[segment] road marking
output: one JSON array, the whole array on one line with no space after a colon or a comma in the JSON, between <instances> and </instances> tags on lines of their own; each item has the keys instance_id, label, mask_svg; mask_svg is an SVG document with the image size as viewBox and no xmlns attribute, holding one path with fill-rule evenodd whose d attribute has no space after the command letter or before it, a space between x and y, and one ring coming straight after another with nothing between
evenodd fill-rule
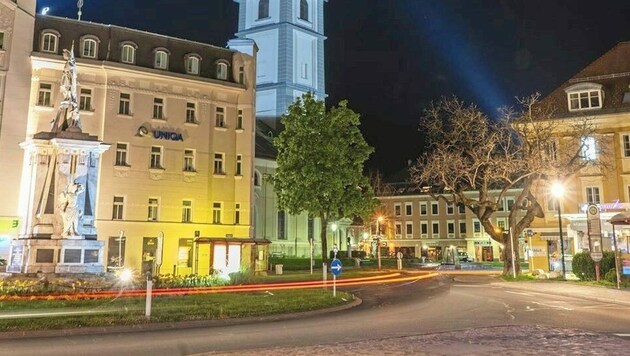
<instances>
[{"instance_id":1,"label":"road marking","mask_svg":"<svg viewBox=\"0 0 630 356\"><path fill-rule=\"evenodd\" d=\"M560 306L550 305L538 302L533 301L532 303L540 305L545 307L552 308L561 309L570 311L574 309L572 308Z\"/></svg>"},{"instance_id":2,"label":"road marking","mask_svg":"<svg viewBox=\"0 0 630 356\"><path fill-rule=\"evenodd\" d=\"M457 287L464 287L481 288L487 288L487 286L483 285L473 285L459 284L455 284L452 286Z\"/></svg>"},{"instance_id":3,"label":"road marking","mask_svg":"<svg viewBox=\"0 0 630 356\"><path fill-rule=\"evenodd\" d=\"M520 295L531 296L533 295L531 293L523 292L506 291L504 292L514 294Z\"/></svg>"},{"instance_id":4,"label":"road marking","mask_svg":"<svg viewBox=\"0 0 630 356\"><path fill-rule=\"evenodd\" d=\"M614 335L622 337L630 337L630 334L626 334L616 333Z\"/></svg>"}]
</instances>

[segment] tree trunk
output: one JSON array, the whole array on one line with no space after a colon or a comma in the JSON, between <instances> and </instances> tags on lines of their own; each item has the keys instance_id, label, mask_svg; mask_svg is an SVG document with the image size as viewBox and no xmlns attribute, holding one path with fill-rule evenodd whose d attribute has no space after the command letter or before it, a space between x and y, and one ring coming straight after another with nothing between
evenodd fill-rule
<instances>
[{"instance_id":1,"label":"tree trunk","mask_svg":"<svg viewBox=\"0 0 630 356\"><path fill-rule=\"evenodd\" d=\"M324 263L328 263L327 242L326 231L327 233L327 217L323 214L320 215L321 227L320 233L322 252L322 262Z\"/></svg>"},{"instance_id":2,"label":"tree trunk","mask_svg":"<svg viewBox=\"0 0 630 356\"><path fill-rule=\"evenodd\" d=\"M502 257L504 262L503 275L508 276L514 276L513 269L515 267L516 275L517 276L521 274L519 259L520 261L518 246L518 238L512 230L512 239L508 233L504 238L504 243L503 241L504 248L502 252ZM512 250L514 250L514 261L513 259Z\"/></svg>"}]
</instances>

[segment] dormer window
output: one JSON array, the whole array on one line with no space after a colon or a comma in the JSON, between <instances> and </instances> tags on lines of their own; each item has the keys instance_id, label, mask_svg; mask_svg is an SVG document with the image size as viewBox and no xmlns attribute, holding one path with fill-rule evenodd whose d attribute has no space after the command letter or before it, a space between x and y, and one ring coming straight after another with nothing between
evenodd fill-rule
<instances>
[{"instance_id":1,"label":"dormer window","mask_svg":"<svg viewBox=\"0 0 630 356\"><path fill-rule=\"evenodd\" d=\"M55 31L54 33L52 30L48 30L42 34L41 50L42 52L57 53L58 42L59 40L60 34Z\"/></svg>"},{"instance_id":2,"label":"dormer window","mask_svg":"<svg viewBox=\"0 0 630 356\"><path fill-rule=\"evenodd\" d=\"M135 62L135 54L137 47L135 44L131 43L124 43L121 47L121 62L130 64L134 64Z\"/></svg>"},{"instance_id":3,"label":"dormer window","mask_svg":"<svg viewBox=\"0 0 630 356\"><path fill-rule=\"evenodd\" d=\"M189 74L199 75L200 60L199 56L194 54L192 55L187 55L185 59L186 67L186 72Z\"/></svg>"},{"instance_id":4,"label":"dormer window","mask_svg":"<svg viewBox=\"0 0 630 356\"><path fill-rule=\"evenodd\" d=\"M603 93L601 84L591 83L580 83L571 86L565 89L567 95L569 111L574 111L594 109L598 109L602 108L603 102Z\"/></svg>"},{"instance_id":5,"label":"dormer window","mask_svg":"<svg viewBox=\"0 0 630 356\"><path fill-rule=\"evenodd\" d=\"M217 62L217 69L216 67L217 72L216 74L217 78L218 79L223 80L227 80L228 76L228 66L227 64L223 62L219 62L218 64Z\"/></svg>"},{"instance_id":6,"label":"dormer window","mask_svg":"<svg viewBox=\"0 0 630 356\"><path fill-rule=\"evenodd\" d=\"M82 48L81 49L81 57L88 58L95 58L97 57L98 45L97 38L93 37L89 37L91 38L83 38L81 44Z\"/></svg>"},{"instance_id":7,"label":"dormer window","mask_svg":"<svg viewBox=\"0 0 630 356\"><path fill-rule=\"evenodd\" d=\"M308 17L309 9L309 5L307 0L300 0L300 19L305 21L309 21L309 15Z\"/></svg>"},{"instance_id":8,"label":"dormer window","mask_svg":"<svg viewBox=\"0 0 630 356\"><path fill-rule=\"evenodd\" d=\"M168 52L164 50L157 50L155 51L154 64L154 68L159 69L164 69L164 70L168 69Z\"/></svg>"},{"instance_id":9,"label":"dormer window","mask_svg":"<svg viewBox=\"0 0 630 356\"><path fill-rule=\"evenodd\" d=\"M269 17L269 0L259 0L258 9L258 19L264 19Z\"/></svg>"}]
</instances>

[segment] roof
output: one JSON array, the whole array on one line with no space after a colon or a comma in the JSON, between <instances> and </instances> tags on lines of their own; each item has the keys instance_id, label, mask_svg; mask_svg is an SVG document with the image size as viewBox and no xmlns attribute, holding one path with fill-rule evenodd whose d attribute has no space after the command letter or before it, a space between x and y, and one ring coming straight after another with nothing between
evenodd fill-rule
<instances>
[{"instance_id":1,"label":"roof","mask_svg":"<svg viewBox=\"0 0 630 356\"><path fill-rule=\"evenodd\" d=\"M556 110L556 116L561 117L567 117L589 115L596 115L620 112L626 112L630 111L630 42L620 42L615 46L576 74L553 91L543 99L542 103L552 105ZM593 83L602 85L602 89L604 93L602 107L601 109L585 110L570 112L568 108L567 94L564 89L579 83Z\"/></svg>"},{"instance_id":2,"label":"roof","mask_svg":"<svg viewBox=\"0 0 630 356\"><path fill-rule=\"evenodd\" d=\"M255 157L258 158L276 159L278 154L277 150L273 145L273 138L279 133L259 119L256 122L255 149Z\"/></svg>"}]
</instances>

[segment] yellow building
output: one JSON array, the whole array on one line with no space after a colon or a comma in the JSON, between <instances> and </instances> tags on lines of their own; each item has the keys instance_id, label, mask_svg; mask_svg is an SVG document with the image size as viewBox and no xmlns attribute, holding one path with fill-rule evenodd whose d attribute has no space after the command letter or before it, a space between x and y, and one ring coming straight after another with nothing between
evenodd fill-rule
<instances>
[{"instance_id":1,"label":"yellow building","mask_svg":"<svg viewBox=\"0 0 630 356\"><path fill-rule=\"evenodd\" d=\"M85 236L105 241L105 261L109 268L128 267L143 272L186 274L206 274L216 271L227 273L245 268L261 270L266 268L266 240L255 240L252 229L255 110L256 47L253 41L245 39L231 40L229 49L137 30L36 14L30 59L28 118L21 142L39 132L48 130L60 100L59 83L64 63L63 50L73 47L77 58L79 100L82 130L112 146L102 155L94 218L98 236ZM20 186L13 177L2 182L3 186ZM17 195L5 203L19 206Z\"/></svg>"}]
</instances>

